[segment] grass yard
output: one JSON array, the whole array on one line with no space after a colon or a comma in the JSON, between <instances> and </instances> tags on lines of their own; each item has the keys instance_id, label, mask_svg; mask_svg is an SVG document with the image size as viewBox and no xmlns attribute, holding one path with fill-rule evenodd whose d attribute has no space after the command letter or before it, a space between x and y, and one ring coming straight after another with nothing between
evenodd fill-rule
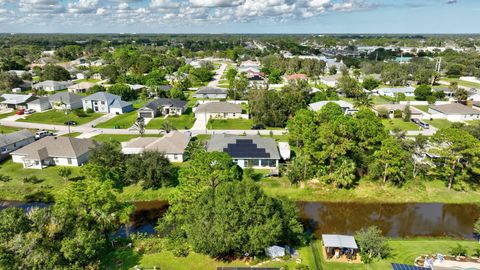
<instances>
[{"instance_id":1,"label":"grass yard","mask_svg":"<svg viewBox=\"0 0 480 270\"><path fill-rule=\"evenodd\" d=\"M70 137L68 136L72 137L76 137L82 134L81 132L70 132L72 133L67 133L60 136L63 137Z\"/></svg>"},{"instance_id":2,"label":"grass yard","mask_svg":"<svg viewBox=\"0 0 480 270\"><path fill-rule=\"evenodd\" d=\"M8 117L11 116L15 115L16 111L12 111L12 112L0 114L0 119L3 119Z\"/></svg>"},{"instance_id":3,"label":"grass yard","mask_svg":"<svg viewBox=\"0 0 480 270\"><path fill-rule=\"evenodd\" d=\"M30 194L41 191L48 192L55 194L61 191L66 186L64 181L58 174L58 170L62 167L56 166L48 167L42 170L34 169L24 169L22 164L18 163L13 163L10 159L1 163L0 164L0 174L9 176L13 179L8 182L0 182L0 200L24 200L24 196ZM32 175L44 180L40 183L35 184L31 183L25 183L21 180L25 177L31 177ZM70 167L72 170L72 175L70 178L80 177L80 167Z\"/></svg>"},{"instance_id":4,"label":"grass yard","mask_svg":"<svg viewBox=\"0 0 480 270\"><path fill-rule=\"evenodd\" d=\"M374 202L397 203L403 202L448 203L480 203L480 190L458 191L452 190L448 190L444 182L437 180L433 180L415 181L402 187L390 185L382 185L379 181L375 182L364 180L360 180L358 186L352 189L338 189L326 184L309 182L301 186L292 185L286 177L280 177L264 178L259 181L260 186L267 194L278 197L283 196L295 201L316 201L339 202L353 202L357 201L364 202Z\"/></svg>"},{"instance_id":5,"label":"grass yard","mask_svg":"<svg viewBox=\"0 0 480 270\"><path fill-rule=\"evenodd\" d=\"M444 77L440 78L440 81L443 81L451 83L452 82L457 82L458 84L458 85L471 88L480 88L480 84L472 82L460 80L459 78L453 78Z\"/></svg>"},{"instance_id":6,"label":"grass yard","mask_svg":"<svg viewBox=\"0 0 480 270\"><path fill-rule=\"evenodd\" d=\"M161 129L163 123L168 121L171 124L177 129L190 129L193 125L195 121L195 119L194 115L191 111L191 109L187 109L187 114L184 114L180 116L169 116L165 119L161 116L153 119L147 124L146 128L149 129Z\"/></svg>"},{"instance_id":7,"label":"grass yard","mask_svg":"<svg viewBox=\"0 0 480 270\"><path fill-rule=\"evenodd\" d=\"M250 130L251 128L254 124L252 120L250 119L210 119L207 125L208 129L230 130Z\"/></svg>"},{"instance_id":8,"label":"grass yard","mask_svg":"<svg viewBox=\"0 0 480 270\"><path fill-rule=\"evenodd\" d=\"M390 239L389 244L392 249L390 257L383 260L377 260L368 265L362 264L330 263L325 261L322 254L321 256L323 269L334 270L383 270L391 268L390 263L393 262L413 265L415 258L421 255L430 254L435 254L439 253L444 254L448 254L448 251L458 243L465 246L471 255L474 248L478 248L479 246L478 242L452 239L443 239L415 238L413 239ZM315 243L321 252L321 244L319 241Z\"/></svg>"},{"instance_id":9,"label":"grass yard","mask_svg":"<svg viewBox=\"0 0 480 270\"><path fill-rule=\"evenodd\" d=\"M137 112L135 109L134 111L127 113L121 114L107 121L100 123L95 126L97 128L113 128L118 127L121 129L127 129L133 126L138 116Z\"/></svg>"},{"instance_id":10,"label":"grass yard","mask_svg":"<svg viewBox=\"0 0 480 270\"><path fill-rule=\"evenodd\" d=\"M39 113L35 113L28 116L24 119L20 119L16 121L24 122L37 123L57 125L63 125L67 120L67 116L62 111L56 110L50 110L48 111ZM86 113L86 117L80 117L75 114L75 112L69 112L69 120L77 122L78 126L92 121L102 116L104 114L96 113Z\"/></svg>"},{"instance_id":11,"label":"grass yard","mask_svg":"<svg viewBox=\"0 0 480 270\"><path fill-rule=\"evenodd\" d=\"M397 119L382 119L382 122L385 127L389 130L392 130L397 128L405 131L416 130L420 130L421 128L417 125L414 123L410 121L406 122L399 118L395 118Z\"/></svg>"},{"instance_id":12,"label":"grass yard","mask_svg":"<svg viewBox=\"0 0 480 270\"><path fill-rule=\"evenodd\" d=\"M73 81L76 83L86 82L95 83L100 82L100 80L91 78L86 78L88 79L81 79Z\"/></svg>"},{"instance_id":13,"label":"grass yard","mask_svg":"<svg viewBox=\"0 0 480 270\"><path fill-rule=\"evenodd\" d=\"M124 134L102 134L92 137L93 140L101 142L107 142L111 141L124 142L128 141L134 138L140 137L140 135ZM148 134L143 135L146 137L160 137L163 135Z\"/></svg>"},{"instance_id":14,"label":"grass yard","mask_svg":"<svg viewBox=\"0 0 480 270\"><path fill-rule=\"evenodd\" d=\"M113 269L125 270L130 269L136 265L140 266L144 269L151 269L155 268L164 270L213 270L221 266L239 266L248 267L247 261L235 260L231 262L216 260L208 256L192 252L186 257L176 257L169 251L164 249L160 243L161 251L157 253L143 254L137 252L130 248L120 248L106 256L102 261L101 268L106 270ZM311 270L315 270L313 258L310 247L306 246L299 249L299 254L303 264L307 265ZM263 263L261 267L282 267L287 266L287 269L294 269L294 266L297 264L293 258L287 261L268 261ZM122 265L116 264L122 260ZM158 241L162 241L160 238Z\"/></svg>"},{"instance_id":15,"label":"grass yard","mask_svg":"<svg viewBox=\"0 0 480 270\"><path fill-rule=\"evenodd\" d=\"M0 134L6 134L21 130L20 128L6 126L0 125Z\"/></svg>"},{"instance_id":16,"label":"grass yard","mask_svg":"<svg viewBox=\"0 0 480 270\"><path fill-rule=\"evenodd\" d=\"M435 119L431 120L423 120L432 126L439 129L446 128L450 127L453 123L445 119Z\"/></svg>"},{"instance_id":17,"label":"grass yard","mask_svg":"<svg viewBox=\"0 0 480 270\"><path fill-rule=\"evenodd\" d=\"M420 110L424 112L425 112L429 113L428 112L429 105L413 105L415 106L411 106L413 107Z\"/></svg>"}]
</instances>

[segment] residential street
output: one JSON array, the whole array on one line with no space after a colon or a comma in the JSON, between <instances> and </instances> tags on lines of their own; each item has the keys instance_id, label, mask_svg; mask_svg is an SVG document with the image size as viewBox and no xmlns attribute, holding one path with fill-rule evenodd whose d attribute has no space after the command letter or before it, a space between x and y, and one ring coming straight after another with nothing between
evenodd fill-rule
<instances>
[{"instance_id":1,"label":"residential street","mask_svg":"<svg viewBox=\"0 0 480 270\"><path fill-rule=\"evenodd\" d=\"M226 63L222 63L220 67L216 72L216 74L213 79L213 80L209 82L207 86L210 87L218 87L219 82L225 71L227 67L227 65Z\"/></svg>"}]
</instances>

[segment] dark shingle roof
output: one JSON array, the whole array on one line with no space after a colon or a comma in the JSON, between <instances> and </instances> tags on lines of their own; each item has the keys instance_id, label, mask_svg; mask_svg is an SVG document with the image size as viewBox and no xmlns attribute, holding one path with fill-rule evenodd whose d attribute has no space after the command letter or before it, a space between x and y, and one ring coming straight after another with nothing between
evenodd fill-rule
<instances>
[{"instance_id":1,"label":"dark shingle roof","mask_svg":"<svg viewBox=\"0 0 480 270\"><path fill-rule=\"evenodd\" d=\"M29 130L25 129L18 131L8 134L0 134L0 147L6 146L29 138L34 138L34 136Z\"/></svg>"},{"instance_id":2,"label":"dark shingle roof","mask_svg":"<svg viewBox=\"0 0 480 270\"><path fill-rule=\"evenodd\" d=\"M471 114L472 115L476 115L480 114L480 111L478 110L473 109L467 106L457 103L453 103L449 104L441 105L436 105L430 106L430 108L441 113L448 115L459 115L457 114L463 115L467 115Z\"/></svg>"},{"instance_id":3,"label":"dark shingle roof","mask_svg":"<svg viewBox=\"0 0 480 270\"><path fill-rule=\"evenodd\" d=\"M225 89L212 87L202 87L197 90L196 94L225 94L228 92Z\"/></svg>"},{"instance_id":4,"label":"dark shingle roof","mask_svg":"<svg viewBox=\"0 0 480 270\"><path fill-rule=\"evenodd\" d=\"M212 152L212 151L227 152L233 158L256 158L281 159L275 139L261 137L256 135L252 136L241 136L221 134L219 135L213 135L211 139L208 142L207 147L207 151Z\"/></svg>"},{"instance_id":5,"label":"dark shingle roof","mask_svg":"<svg viewBox=\"0 0 480 270\"><path fill-rule=\"evenodd\" d=\"M184 107L187 103L188 102L178 99L171 99L163 98L159 98L149 102L142 107L142 109L147 108L154 110L159 107L169 106L172 107Z\"/></svg>"}]
</instances>

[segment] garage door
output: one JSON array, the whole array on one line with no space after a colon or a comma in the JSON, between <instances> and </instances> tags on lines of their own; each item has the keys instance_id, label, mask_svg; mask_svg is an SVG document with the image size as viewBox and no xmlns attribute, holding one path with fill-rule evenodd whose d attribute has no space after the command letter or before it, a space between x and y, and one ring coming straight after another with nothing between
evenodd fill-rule
<instances>
[{"instance_id":1,"label":"garage door","mask_svg":"<svg viewBox=\"0 0 480 270\"><path fill-rule=\"evenodd\" d=\"M153 112L139 112L139 116L145 118L153 118Z\"/></svg>"}]
</instances>

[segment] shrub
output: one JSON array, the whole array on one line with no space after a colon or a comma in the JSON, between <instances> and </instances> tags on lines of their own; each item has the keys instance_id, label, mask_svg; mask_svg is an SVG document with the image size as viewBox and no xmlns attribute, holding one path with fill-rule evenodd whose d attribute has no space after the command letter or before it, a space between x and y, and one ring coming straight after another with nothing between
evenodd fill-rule
<instances>
[{"instance_id":1,"label":"shrub","mask_svg":"<svg viewBox=\"0 0 480 270\"><path fill-rule=\"evenodd\" d=\"M364 228L357 232L355 237L360 248L360 251L362 262L366 263L370 263L376 258L383 258L387 257L390 253L391 249L388 244L386 238L382 236L382 231L375 226L371 226L367 228Z\"/></svg>"},{"instance_id":2,"label":"shrub","mask_svg":"<svg viewBox=\"0 0 480 270\"><path fill-rule=\"evenodd\" d=\"M51 193L43 191L38 191L24 196L24 200L28 202L36 202L49 203L53 203L54 201L54 197Z\"/></svg>"},{"instance_id":3,"label":"shrub","mask_svg":"<svg viewBox=\"0 0 480 270\"><path fill-rule=\"evenodd\" d=\"M79 110L75 110L74 113L76 116L80 117L80 118L88 116L87 115L87 113L80 109Z\"/></svg>"},{"instance_id":4,"label":"shrub","mask_svg":"<svg viewBox=\"0 0 480 270\"><path fill-rule=\"evenodd\" d=\"M95 112L92 110L94 109L89 108L88 108L86 112L90 114Z\"/></svg>"},{"instance_id":5,"label":"shrub","mask_svg":"<svg viewBox=\"0 0 480 270\"><path fill-rule=\"evenodd\" d=\"M397 109L397 110L394 111L394 118L401 118L403 117L403 113L402 110Z\"/></svg>"},{"instance_id":6,"label":"shrub","mask_svg":"<svg viewBox=\"0 0 480 270\"><path fill-rule=\"evenodd\" d=\"M377 109L378 116L381 118L388 118L388 110L386 108L382 107L381 107Z\"/></svg>"},{"instance_id":7,"label":"shrub","mask_svg":"<svg viewBox=\"0 0 480 270\"><path fill-rule=\"evenodd\" d=\"M30 176L28 177L29 176L25 177L21 180L25 183L30 183L35 184L40 183L44 181L43 179L40 179L36 176Z\"/></svg>"},{"instance_id":8,"label":"shrub","mask_svg":"<svg viewBox=\"0 0 480 270\"><path fill-rule=\"evenodd\" d=\"M0 182L8 182L12 180L13 179L9 176L0 174Z\"/></svg>"},{"instance_id":9,"label":"shrub","mask_svg":"<svg viewBox=\"0 0 480 270\"><path fill-rule=\"evenodd\" d=\"M457 244L457 245L451 248L449 252L452 256L465 256L467 255L467 251L466 247L460 244Z\"/></svg>"}]
</instances>

